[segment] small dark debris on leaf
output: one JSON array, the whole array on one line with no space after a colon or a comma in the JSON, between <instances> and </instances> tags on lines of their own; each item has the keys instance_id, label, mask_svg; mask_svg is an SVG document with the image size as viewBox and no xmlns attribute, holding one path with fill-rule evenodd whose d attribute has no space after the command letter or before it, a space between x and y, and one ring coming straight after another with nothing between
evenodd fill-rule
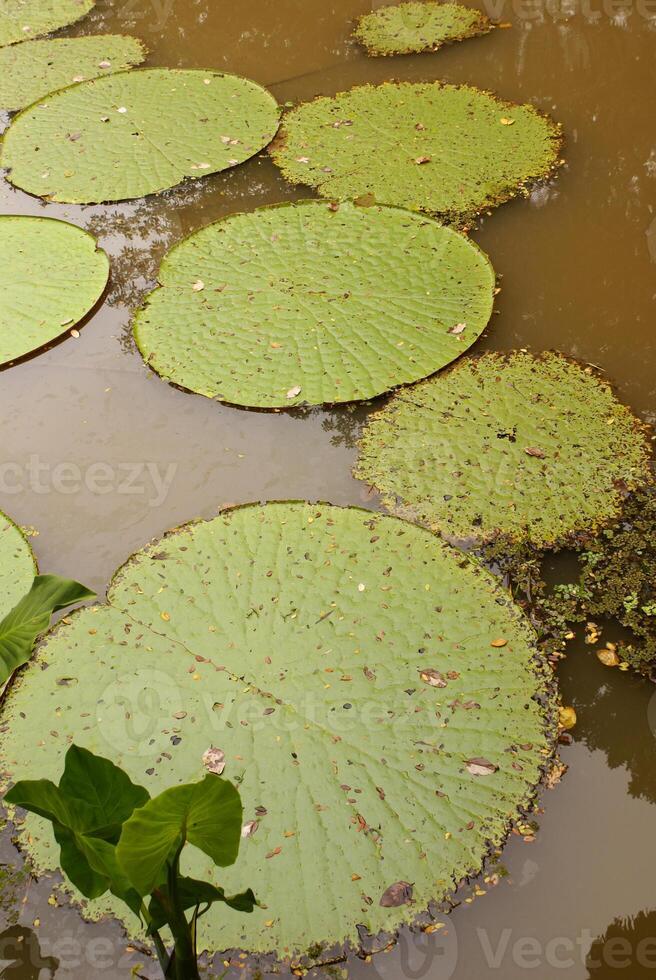
<instances>
[{"instance_id":1,"label":"small dark debris on leaf","mask_svg":"<svg viewBox=\"0 0 656 980\"><path fill-rule=\"evenodd\" d=\"M477 757L466 760L466 767L468 772L473 775L480 776L489 775L498 771L498 766L486 759Z\"/></svg>"},{"instance_id":2,"label":"small dark debris on leaf","mask_svg":"<svg viewBox=\"0 0 656 980\"><path fill-rule=\"evenodd\" d=\"M430 686L438 688L446 688L447 683L442 674L438 671L434 669L424 669L419 672L421 680Z\"/></svg>"},{"instance_id":3,"label":"small dark debris on leaf","mask_svg":"<svg viewBox=\"0 0 656 980\"><path fill-rule=\"evenodd\" d=\"M390 885L383 894L379 903L381 907L390 908L399 907L410 903L412 899L413 889L413 885L404 881L400 881Z\"/></svg>"}]
</instances>

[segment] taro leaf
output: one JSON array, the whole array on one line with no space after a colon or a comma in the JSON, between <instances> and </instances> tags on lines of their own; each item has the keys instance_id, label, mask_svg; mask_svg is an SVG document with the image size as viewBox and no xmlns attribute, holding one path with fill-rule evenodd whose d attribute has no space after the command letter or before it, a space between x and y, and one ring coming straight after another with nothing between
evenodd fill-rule
<instances>
[{"instance_id":1,"label":"taro leaf","mask_svg":"<svg viewBox=\"0 0 656 980\"><path fill-rule=\"evenodd\" d=\"M30 589L38 570L31 548L25 535L6 515L0 512L0 620L4 618Z\"/></svg>"},{"instance_id":2,"label":"taro leaf","mask_svg":"<svg viewBox=\"0 0 656 980\"><path fill-rule=\"evenodd\" d=\"M92 309L103 293L109 276L109 262L105 253L97 247L95 239L80 228L58 220L26 216L0 216L0 291L3 299L0 305L0 365L34 351L68 331Z\"/></svg>"},{"instance_id":3,"label":"taro leaf","mask_svg":"<svg viewBox=\"0 0 656 980\"><path fill-rule=\"evenodd\" d=\"M558 160L561 142L560 127L528 105L513 105L475 88L434 83L386 83L379 86L364 85L333 97L322 97L289 111L271 151L275 161L289 180L315 187L324 197L339 200L369 196L380 204L397 205L441 215L461 225L481 210L503 203L524 188L527 183L550 176Z\"/></svg>"},{"instance_id":4,"label":"taro leaf","mask_svg":"<svg viewBox=\"0 0 656 980\"><path fill-rule=\"evenodd\" d=\"M181 528L133 557L114 578L107 605L76 613L40 646L36 661L17 678L5 707L0 772L30 776L59 768L67 739L84 730L85 745L111 756L153 794L202 772L202 756L212 741L226 753L225 777L238 780L246 821L258 819L258 832L243 840L236 865L221 872L220 884L229 895L249 883L263 906L244 918L218 905L199 921L199 942L204 949L240 948L289 956L310 946L359 945L358 925L374 933L398 929L470 872L478 871L491 843L501 843L518 808L531 798L554 738L549 677L539 666L531 628L508 594L485 570L420 527L359 509L277 502L228 510L213 520ZM22 842L40 870L57 864L52 845L28 820ZM185 875L214 881L213 862L192 846L183 853ZM393 882L413 883L413 904L387 909L378 902ZM484 779L467 773L466 761L479 756L500 767ZM444 690L421 682L419 670L438 669L448 683ZM126 914L119 906L104 899L94 913ZM57 686L62 675L79 678L76 688ZM490 646L499 635L508 640L502 651Z\"/></svg>"},{"instance_id":5,"label":"taro leaf","mask_svg":"<svg viewBox=\"0 0 656 980\"><path fill-rule=\"evenodd\" d=\"M115 848L123 824L137 807L143 806L149 798L147 791L133 783L126 774L109 761L73 744L66 753L64 771L58 787L48 779L20 780L4 796L5 803L22 808L52 822L55 839L60 847L60 863L62 869L74 885L88 898L98 898L109 889L118 897L123 899L133 911L138 912L140 901L117 862Z\"/></svg>"},{"instance_id":6,"label":"taro leaf","mask_svg":"<svg viewBox=\"0 0 656 980\"><path fill-rule=\"evenodd\" d=\"M0 163L9 170L8 179L16 186L38 196L69 203L92 203L136 198L175 186L185 179L222 171L252 157L270 142L279 125L278 107L271 94L253 81L233 75L205 71L156 68L122 72L75 85L52 94L15 117L5 135Z\"/></svg>"},{"instance_id":7,"label":"taro leaf","mask_svg":"<svg viewBox=\"0 0 656 980\"><path fill-rule=\"evenodd\" d=\"M146 53L142 43L134 37L117 35L94 35L96 36L34 40L0 50L0 108L11 110L21 109L50 93L78 82L121 71L144 61ZM69 138L76 142L76 133L71 133Z\"/></svg>"},{"instance_id":8,"label":"taro leaf","mask_svg":"<svg viewBox=\"0 0 656 980\"><path fill-rule=\"evenodd\" d=\"M95 598L96 594L77 582L54 575L39 575L34 578L29 592L11 609L0 623L0 684L4 684L15 670L29 660L36 638L48 628L53 613L66 607L85 600Z\"/></svg>"},{"instance_id":9,"label":"taro leaf","mask_svg":"<svg viewBox=\"0 0 656 980\"><path fill-rule=\"evenodd\" d=\"M141 895L147 895L166 880L167 863L178 848L188 842L198 848L220 867L225 867L234 863L238 854L241 834L242 808L239 794L232 784L218 776L208 774L200 783L172 787L161 793L132 814L124 826L117 849L117 858L131 883Z\"/></svg>"},{"instance_id":10,"label":"taro leaf","mask_svg":"<svg viewBox=\"0 0 656 980\"><path fill-rule=\"evenodd\" d=\"M322 202L313 201L258 209L251 213L235 215L202 229L171 251L162 264L157 288L136 318L135 337L145 360L163 377L198 393L237 404L267 408L340 402L373 397L397 385L412 382L438 370L476 341L491 316L495 276L487 257L464 236L428 218L395 208L363 208L347 203L333 210ZM450 329L458 322L466 322L465 332L455 337Z\"/></svg>"},{"instance_id":11,"label":"taro leaf","mask_svg":"<svg viewBox=\"0 0 656 980\"><path fill-rule=\"evenodd\" d=\"M649 444L645 430L629 409L619 403L608 384L583 366L552 352L540 356L516 352L463 360L452 369L405 392L398 392L382 411L371 417L362 437L355 475L381 491L385 506L401 515L426 524L451 539L485 542L500 536L540 547L556 547L616 516L626 491L645 483L649 476Z\"/></svg>"},{"instance_id":12,"label":"taro leaf","mask_svg":"<svg viewBox=\"0 0 656 980\"><path fill-rule=\"evenodd\" d=\"M0 11L0 47L40 36L46 34L73 23L85 16L94 6L95 0L2 0Z\"/></svg>"},{"instance_id":13,"label":"taro leaf","mask_svg":"<svg viewBox=\"0 0 656 980\"><path fill-rule=\"evenodd\" d=\"M237 895L227 896L223 888L218 887L208 882L183 876L178 879L177 888L177 896L183 910L194 908L198 905L206 905L210 906L217 902L221 902L236 911L247 913L252 913L257 904L255 896L251 889ZM165 904L168 900L168 886L164 885L159 891L161 899L154 895L149 904L149 912L150 918L149 931L152 934L168 922Z\"/></svg>"},{"instance_id":14,"label":"taro leaf","mask_svg":"<svg viewBox=\"0 0 656 980\"><path fill-rule=\"evenodd\" d=\"M393 6L382 7L359 18L354 35L366 48L369 55L392 55L435 50L445 44L487 33L493 28L489 18L481 12L457 3L438 3L439 2L408 2Z\"/></svg>"}]
</instances>

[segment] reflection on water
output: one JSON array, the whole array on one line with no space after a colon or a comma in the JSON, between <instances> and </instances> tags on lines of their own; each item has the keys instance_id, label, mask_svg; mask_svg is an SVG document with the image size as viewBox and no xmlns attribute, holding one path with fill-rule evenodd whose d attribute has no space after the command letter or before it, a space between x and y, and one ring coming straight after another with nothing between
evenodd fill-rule
<instances>
[{"instance_id":1,"label":"reflection on water","mask_svg":"<svg viewBox=\"0 0 656 980\"><path fill-rule=\"evenodd\" d=\"M60 962L54 957L43 957L37 934L31 929L19 926L12 926L0 933L0 961L7 964L2 967L0 977L4 980L37 980L45 976L54 977Z\"/></svg>"},{"instance_id":2,"label":"reflection on water","mask_svg":"<svg viewBox=\"0 0 656 980\"><path fill-rule=\"evenodd\" d=\"M352 20L385 0L99 0L91 16L67 32L132 31L149 45L149 64L210 68L241 73L271 87L281 104L388 79L469 82L548 112L564 124L566 165L554 182L484 218L473 234L502 277L495 315L477 349L554 348L601 365L627 402L646 419L656 419L653 300L656 293L656 170L654 28L648 0L485 0L487 14L512 26L428 56L368 59L349 38ZM355 438L367 412L382 405L278 414L240 411L174 389L145 368L130 338L130 317L154 282L162 253L194 230L232 212L313 194L287 185L265 154L232 171L185 184L155 198L106 207L45 204L0 182L0 211L61 217L91 230L112 257L112 276L106 301L83 326L77 339L69 338L1 374L2 457L0 461L0 507L39 532L33 541L42 569L79 578L102 593L113 570L148 539L194 516L211 516L225 503L293 497L377 507L376 498L350 476ZM539 832L533 844L513 835L502 856L508 875L459 906L433 936L404 933L397 947L371 961L349 962L349 975L360 980L427 977L431 980L525 980L527 971L541 980L615 977L608 967L589 969L585 960L596 938L620 934L633 942L653 930L655 857L653 845L656 786L653 687L643 680L601 667L590 647L580 644L559 667L565 702L575 705L579 720L573 745L562 750L570 771L556 789L542 793ZM84 924L75 909L50 904L52 882L23 881L19 888L5 891L2 976L86 980L90 976L121 980L135 967L145 977L157 977L157 966L112 923ZM12 865L17 859L6 834L1 856ZM58 465L71 464L75 480L62 481ZM227 972L230 980L245 973L238 965Z\"/></svg>"},{"instance_id":3,"label":"reflection on water","mask_svg":"<svg viewBox=\"0 0 656 980\"><path fill-rule=\"evenodd\" d=\"M648 977L653 979L656 969L656 910L640 911L636 916L618 918L611 924L602 936L593 943L586 961L590 980L607 980L617 977L619 971L630 971L630 980L643 980Z\"/></svg>"}]
</instances>

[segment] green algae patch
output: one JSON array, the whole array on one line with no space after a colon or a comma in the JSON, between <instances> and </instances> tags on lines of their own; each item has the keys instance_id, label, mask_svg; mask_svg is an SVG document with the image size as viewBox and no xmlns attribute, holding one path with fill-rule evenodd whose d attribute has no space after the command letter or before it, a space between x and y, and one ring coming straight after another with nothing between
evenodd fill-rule
<instances>
[{"instance_id":1,"label":"green algae patch","mask_svg":"<svg viewBox=\"0 0 656 980\"><path fill-rule=\"evenodd\" d=\"M7 110L19 110L55 91L82 81L125 70L144 61L146 52L141 42L134 37L117 35L95 35L86 37L43 39L26 42L0 50L0 107Z\"/></svg>"},{"instance_id":2,"label":"green algae patch","mask_svg":"<svg viewBox=\"0 0 656 980\"><path fill-rule=\"evenodd\" d=\"M132 557L113 578L107 604L76 613L54 630L16 681L4 709L0 768L9 780L59 775L70 740L110 758L152 794L202 774L202 757L223 758L225 778L238 780L246 820L238 866L221 871L220 885L228 891L248 880L263 905L247 917L211 910L199 923L199 946L215 950L235 948L290 959L320 959L324 950L359 949L362 933L393 933L405 923L431 919L426 907L450 893L455 883L479 869L491 846L501 843L519 809L529 803L552 748L551 682L535 651L533 631L508 595L486 570L420 527L358 509L300 503L277 503L229 510L213 520L180 527ZM38 818L29 816L22 829L22 844L40 871L56 867L58 849ZM200 852L191 854L187 874L213 880L215 871ZM93 913L125 914L123 907L94 902Z\"/></svg>"},{"instance_id":3,"label":"green algae patch","mask_svg":"<svg viewBox=\"0 0 656 980\"><path fill-rule=\"evenodd\" d=\"M456 223L465 223L482 210L501 204L523 190L529 183L548 177L557 165L561 144L560 127L529 105L517 105L501 101L489 93L470 87L432 83L386 83L378 86L364 85L333 97L322 97L289 111L270 153L288 180L313 186L324 196L336 200L363 198L438 215Z\"/></svg>"},{"instance_id":4,"label":"green algae patch","mask_svg":"<svg viewBox=\"0 0 656 980\"><path fill-rule=\"evenodd\" d=\"M104 292L109 275L109 261L92 236L78 227L59 220L27 216L0 216L0 289L3 299L0 309L0 364L7 363L34 351L66 333L93 308Z\"/></svg>"},{"instance_id":5,"label":"green algae patch","mask_svg":"<svg viewBox=\"0 0 656 980\"><path fill-rule=\"evenodd\" d=\"M555 586L549 610L553 617L560 610L572 621L594 619L599 622L614 620L630 631L630 637L618 643L618 659L642 673L653 676L656 665L656 488L652 482L649 486L631 495L623 506L621 517L582 545L579 553L580 575L578 582Z\"/></svg>"},{"instance_id":6,"label":"green algae patch","mask_svg":"<svg viewBox=\"0 0 656 980\"><path fill-rule=\"evenodd\" d=\"M137 198L170 188L189 178L197 178L233 167L252 157L271 141L279 125L278 105L268 91L247 78L214 72L155 68L118 73L84 82L56 92L16 116L5 135L0 162L8 171L9 182L34 195L65 203L98 203Z\"/></svg>"},{"instance_id":7,"label":"green algae patch","mask_svg":"<svg viewBox=\"0 0 656 980\"><path fill-rule=\"evenodd\" d=\"M4 513L0 512L0 621L4 619L30 589L37 571L34 555L27 539L21 530Z\"/></svg>"},{"instance_id":8,"label":"green algae patch","mask_svg":"<svg viewBox=\"0 0 656 980\"><path fill-rule=\"evenodd\" d=\"M627 407L619 403L608 385L588 369L554 352L537 356L521 352L463 360L449 371L410 390L398 392L383 410L372 417L362 436L355 474L381 491L386 507L405 517L422 522L449 538L483 543L499 537L541 548L552 548L572 540L580 532L592 531L618 515L625 492L647 482L649 471L649 445L645 430Z\"/></svg>"},{"instance_id":9,"label":"green algae patch","mask_svg":"<svg viewBox=\"0 0 656 980\"><path fill-rule=\"evenodd\" d=\"M395 208L340 206L313 201L264 208L226 218L195 233L167 255L160 269L159 284L135 319L135 338L145 360L161 377L206 396L246 407L277 408L368 399L401 384L411 383L442 368L474 343L487 324L492 311L495 274L486 256L466 237L425 217Z\"/></svg>"},{"instance_id":10,"label":"green algae patch","mask_svg":"<svg viewBox=\"0 0 656 980\"><path fill-rule=\"evenodd\" d=\"M366 49L369 55L391 55L434 51L446 44L489 33L492 29L492 24L488 17L481 12L458 3L408 2L393 6L382 7L359 18L353 35Z\"/></svg>"},{"instance_id":11,"label":"green algae patch","mask_svg":"<svg viewBox=\"0 0 656 980\"><path fill-rule=\"evenodd\" d=\"M47 34L73 23L85 16L94 6L96 0L4 0L0 9L0 48Z\"/></svg>"}]
</instances>

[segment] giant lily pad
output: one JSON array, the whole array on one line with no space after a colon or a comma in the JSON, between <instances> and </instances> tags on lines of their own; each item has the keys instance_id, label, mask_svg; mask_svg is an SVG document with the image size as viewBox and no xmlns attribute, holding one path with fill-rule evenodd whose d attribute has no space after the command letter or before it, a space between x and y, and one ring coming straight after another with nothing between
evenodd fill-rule
<instances>
[{"instance_id":1,"label":"giant lily pad","mask_svg":"<svg viewBox=\"0 0 656 980\"><path fill-rule=\"evenodd\" d=\"M79 82L126 69L143 61L145 57L145 50L141 42L133 37L117 35L98 35L83 37L48 39L29 41L0 50L0 107L9 110L17 110L27 106L51 92Z\"/></svg>"},{"instance_id":2,"label":"giant lily pad","mask_svg":"<svg viewBox=\"0 0 656 980\"><path fill-rule=\"evenodd\" d=\"M389 55L436 50L445 44L487 33L493 28L489 18L481 12L458 3L445 3L428 1L429 2L408 2L380 8L364 15L359 18L354 35L366 48L370 55Z\"/></svg>"},{"instance_id":3,"label":"giant lily pad","mask_svg":"<svg viewBox=\"0 0 656 980\"><path fill-rule=\"evenodd\" d=\"M22 532L4 513L0 512L0 621L6 616L31 588L37 570L35 560L30 545Z\"/></svg>"},{"instance_id":4,"label":"giant lily pad","mask_svg":"<svg viewBox=\"0 0 656 980\"><path fill-rule=\"evenodd\" d=\"M536 356L521 351L506 355L491 353L461 362L449 371L406 392L399 392L382 411L373 416L364 432L355 474L381 491L386 506L403 516L418 520L452 538L485 542L500 535L540 547L554 547L617 516L624 492L647 481L649 473L649 445L643 427L627 408L618 402L609 385L586 368L554 352Z\"/></svg>"},{"instance_id":5,"label":"giant lily pad","mask_svg":"<svg viewBox=\"0 0 656 980\"><path fill-rule=\"evenodd\" d=\"M59 220L25 216L0 216L0 291L2 298L0 309L0 363L6 363L35 350L65 333L90 311L103 293L109 276L109 264L106 254L98 248L94 238L82 229Z\"/></svg>"},{"instance_id":6,"label":"giant lily pad","mask_svg":"<svg viewBox=\"0 0 656 980\"><path fill-rule=\"evenodd\" d=\"M4 137L1 164L9 169L8 180L25 191L54 200L72 203L114 201L140 197L175 186L185 179L219 172L247 160L270 142L278 127L278 107L272 96L255 82L233 75L194 70L142 69L99 78L58 91L16 116Z\"/></svg>"},{"instance_id":7,"label":"giant lily pad","mask_svg":"<svg viewBox=\"0 0 656 980\"><path fill-rule=\"evenodd\" d=\"M557 163L561 142L559 127L529 105L510 104L475 88L437 83L396 83L360 86L332 98L322 97L289 111L271 153L289 181L315 186L323 196L340 200L370 195L378 202L439 214L460 223L485 208L501 204L519 192L529 182L548 177Z\"/></svg>"},{"instance_id":8,"label":"giant lily pad","mask_svg":"<svg viewBox=\"0 0 656 980\"><path fill-rule=\"evenodd\" d=\"M74 615L54 632L16 682L4 710L0 770L11 779L59 775L70 740L111 758L152 793L198 776L204 751L211 766L225 754L225 776L238 779L246 821L238 864L221 872L220 884L228 890L248 880L265 907L244 918L223 909L199 921L200 943L212 949L237 948L294 957L308 949L359 946L359 929L393 931L447 894L462 877L479 869L491 844L501 843L518 809L530 800L551 747L550 684L535 655L533 631L506 591L484 570L422 528L358 509L278 503L238 508L209 521L182 527L134 556L115 576L105 605ZM56 867L57 849L38 817L28 817L22 842L40 870ZM186 871L198 878L214 878L214 870L198 852Z\"/></svg>"},{"instance_id":9,"label":"giant lily pad","mask_svg":"<svg viewBox=\"0 0 656 980\"><path fill-rule=\"evenodd\" d=\"M476 340L488 322L492 308L495 277L487 257L467 238L431 220L399 209L326 206L323 202L310 201L231 216L198 232L172 250L161 265L158 287L136 319L135 336L144 358L162 377L207 396L246 406L272 407L342 402L373 397L397 385L415 381L448 364Z\"/></svg>"},{"instance_id":10,"label":"giant lily pad","mask_svg":"<svg viewBox=\"0 0 656 980\"><path fill-rule=\"evenodd\" d=\"M0 10L0 47L43 35L68 25L82 18L93 8L95 0L3 0Z\"/></svg>"}]
</instances>

